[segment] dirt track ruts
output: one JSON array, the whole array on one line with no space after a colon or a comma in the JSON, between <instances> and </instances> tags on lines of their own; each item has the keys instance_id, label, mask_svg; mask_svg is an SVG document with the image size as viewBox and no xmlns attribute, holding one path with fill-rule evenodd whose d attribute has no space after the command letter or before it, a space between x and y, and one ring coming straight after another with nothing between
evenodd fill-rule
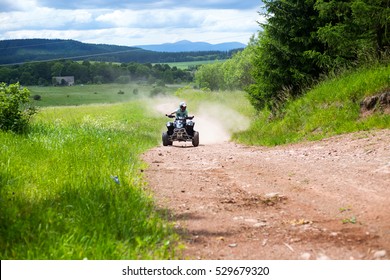
<instances>
[{"instance_id":1,"label":"dirt track ruts","mask_svg":"<svg viewBox=\"0 0 390 280\"><path fill-rule=\"evenodd\" d=\"M182 259L389 259L390 255L390 129L370 132L362 132L334 137L320 141L274 147L250 147L227 142L200 146L195 148L189 144L175 142L173 146L155 148L144 154L143 158L149 165L145 172L149 187L153 193L158 207L166 209L185 243L186 248L183 253Z\"/></svg>"}]
</instances>

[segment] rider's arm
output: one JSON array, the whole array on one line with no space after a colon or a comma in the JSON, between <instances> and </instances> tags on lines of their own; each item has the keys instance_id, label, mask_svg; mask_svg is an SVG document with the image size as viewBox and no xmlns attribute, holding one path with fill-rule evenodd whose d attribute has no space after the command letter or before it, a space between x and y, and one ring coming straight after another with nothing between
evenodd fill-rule
<instances>
[{"instance_id":1,"label":"rider's arm","mask_svg":"<svg viewBox=\"0 0 390 280\"><path fill-rule=\"evenodd\" d=\"M171 113L165 115L167 116L175 115L176 114L176 110Z\"/></svg>"}]
</instances>

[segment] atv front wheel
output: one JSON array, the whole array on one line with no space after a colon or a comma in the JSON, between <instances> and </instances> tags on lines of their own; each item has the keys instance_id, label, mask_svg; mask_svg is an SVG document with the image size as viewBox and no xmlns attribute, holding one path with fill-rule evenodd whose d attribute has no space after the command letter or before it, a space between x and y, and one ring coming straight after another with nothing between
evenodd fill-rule
<instances>
[{"instance_id":1,"label":"atv front wheel","mask_svg":"<svg viewBox=\"0 0 390 280\"><path fill-rule=\"evenodd\" d=\"M199 132L195 131L194 130L194 135L192 141L193 146L196 147L199 145Z\"/></svg>"},{"instance_id":2,"label":"atv front wheel","mask_svg":"<svg viewBox=\"0 0 390 280\"><path fill-rule=\"evenodd\" d=\"M164 132L162 135L162 140L163 146L166 146L174 144L172 142L172 141L169 140L169 136L167 132Z\"/></svg>"}]
</instances>

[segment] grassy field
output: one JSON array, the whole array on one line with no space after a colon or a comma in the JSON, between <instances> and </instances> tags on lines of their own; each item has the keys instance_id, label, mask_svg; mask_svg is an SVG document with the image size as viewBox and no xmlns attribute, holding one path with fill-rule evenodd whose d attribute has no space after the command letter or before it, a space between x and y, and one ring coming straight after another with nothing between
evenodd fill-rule
<instances>
[{"instance_id":1,"label":"grassy field","mask_svg":"<svg viewBox=\"0 0 390 280\"><path fill-rule=\"evenodd\" d=\"M165 64L167 64L171 67L176 67L179 69L185 70L192 67L199 66L205 64L209 64L219 62L223 62L227 60L205 60L203 61L199 61L181 62L170 62Z\"/></svg>"},{"instance_id":2,"label":"grassy field","mask_svg":"<svg viewBox=\"0 0 390 280\"><path fill-rule=\"evenodd\" d=\"M161 123L147 112L145 101L139 100L126 103L71 107L54 107L42 108L34 120L29 135L16 135L12 133L0 132L0 191L1 198L0 211L0 259L172 259L177 255L178 239L171 226L156 210L152 197L144 189L145 185L141 170L145 167L139 158L141 153L159 143Z\"/></svg>"},{"instance_id":3,"label":"grassy field","mask_svg":"<svg viewBox=\"0 0 390 280\"><path fill-rule=\"evenodd\" d=\"M167 64L171 67L176 67L179 69L186 70L195 66L199 66L204 64L208 64L218 62L223 62L227 60L225 59L221 59L223 60L204 60L194 61L180 62L176 62L152 63L153 65L158 64ZM117 63L113 62L112 64L116 64L120 65L122 63ZM95 63L96 62L90 61L91 63ZM81 63L82 63L82 61L78 62Z\"/></svg>"},{"instance_id":4,"label":"grassy field","mask_svg":"<svg viewBox=\"0 0 390 280\"><path fill-rule=\"evenodd\" d=\"M33 101L33 105L41 107L54 106L74 106L90 104L107 103L120 103L147 97L158 93L163 94L171 94L177 89L169 87L158 87L151 85L140 83L132 83L128 84L111 84L89 85L79 85L64 87L46 87L34 86L28 87L31 93L31 97L37 95L41 96L41 101Z\"/></svg>"}]
</instances>

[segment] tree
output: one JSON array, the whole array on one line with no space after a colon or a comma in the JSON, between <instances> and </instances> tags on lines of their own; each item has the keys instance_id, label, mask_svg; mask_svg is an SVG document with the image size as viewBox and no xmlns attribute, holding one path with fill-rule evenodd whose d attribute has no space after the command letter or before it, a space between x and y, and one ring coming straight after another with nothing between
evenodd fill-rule
<instances>
[{"instance_id":1,"label":"tree","mask_svg":"<svg viewBox=\"0 0 390 280\"><path fill-rule=\"evenodd\" d=\"M365 37L367 33L365 28L358 24L355 24L352 8L353 0L344 0L340 1L330 0L316 0L315 8L319 13L319 18L325 23L317 29L317 35L319 39L325 46L325 48L323 52L312 53L313 57L316 57L316 62L329 71L330 70L336 69L347 66L358 59L359 49L363 49L367 44Z\"/></svg>"},{"instance_id":2,"label":"tree","mask_svg":"<svg viewBox=\"0 0 390 280\"><path fill-rule=\"evenodd\" d=\"M251 74L253 70L253 63L252 65L254 51L253 50L253 45L254 39L251 39L251 41L245 49L233 55L231 59L227 60L223 65L224 79L224 84L226 88L231 90L238 89L242 90L246 88L253 83L253 79Z\"/></svg>"},{"instance_id":3,"label":"tree","mask_svg":"<svg viewBox=\"0 0 390 280\"><path fill-rule=\"evenodd\" d=\"M35 82L33 77L31 73L32 72L26 71L22 73L20 77L20 82L25 85L33 85Z\"/></svg>"},{"instance_id":4,"label":"tree","mask_svg":"<svg viewBox=\"0 0 390 280\"><path fill-rule=\"evenodd\" d=\"M30 92L25 88L21 89L19 83L13 84L8 86L4 83L0 83L0 129L7 131L13 131L19 133L25 131L27 128L30 120L32 116L36 113L36 109L30 105L30 99L29 101Z\"/></svg>"},{"instance_id":5,"label":"tree","mask_svg":"<svg viewBox=\"0 0 390 280\"><path fill-rule=\"evenodd\" d=\"M267 23L260 24L264 31L259 34L259 40L257 45L254 50L255 53L253 62L254 66L253 76L256 83L247 88L253 105L258 109L267 107L274 111L277 110L280 104L284 99L286 95L296 96L300 94L302 88L308 85L321 71L320 65L316 64L314 59L310 52L317 52L322 53L324 48L324 44L320 42L316 36L317 29L320 24L318 13L314 8L315 0L264 0L265 10L263 14L267 19Z\"/></svg>"},{"instance_id":6,"label":"tree","mask_svg":"<svg viewBox=\"0 0 390 280\"><path fill-rule=\"evenodd\" d=\"M315 8L319 13L319 17L325 24L318 28L317 35L320 41L324 43L326 47L323 53L311 53L317 57L317 62L323 65L327 71L359 63L365 63L367 59L376 58L380 58L383 52L387 50L390 42L389 31L390 9L388 0L329 0L316 0Z\"/></svg>"},{"instance_id":7,"label":"tree","mask_svg":"<svg viewBox=\"0 0 390 280\"><path fill-rule=\"evenodd\" d=\"M204 88L208 88L211 90L233 90L237 89L240 90L244 89L254 82L251 74L253 67L252 63L254 51L253 52L254 39L250 39L252 40L245 49L234 54L231 59L224 62L219 62L211 64L205 64L199 67L195 74L195 80L199 87Z\"/></svg>"},{"instance_id":8,"label":"tree","mask_svg":"<svg viewBox=\"0 0 390 280\"><path fill-rule=\"evenodd\" d=\"M147 79L149 76L151 72L150 68L146 65L142 64L138 64L136 68L135 69L134 75L136 78L143 79Z\"/></svg>"},{"instance_id":9,"label":"tree","mask_svg":"<svg viewBox=\"0 0 390 280\"><path fill-rule=\"evenodd\" d=\"M62 72L64 67L63 63L59 62L55 62L52 66L51 68L52 76L62 76Z\"/></svg>"},{"instance_id":10,"label":"tree","mask_svg":"<svg viewBox=\"0 0 390 280\"><path fill-rule=\"evenodd\" d=\"M389 48L390 44L390 0L356 0L352 2L351 9L354 17L354 23L358 25L363 29L367 30L365 38L370 42L372 42L372 47L377 51L378 56L382 52Z\"/></svg>"},{"instance_id":11,"label":"tree","mask_svg":"<svg viewBox=\"0 0 390 280\"><path fill-rule=\"evenodd\" d=\"M218 62L210 64L209 64L205 64L199 67L198 71L196 72L195 79L197 84L202 88L207 88L211 90L214 90L225 89L222 87L224 78L222 68L224 63Z\"/></svg>"},{"instance_id":12,"label":"tree","mask_svg":"<svg viewBox=\"0 0 390 280\"><path fill-rule=\"evenodd\" d=\"M11 74L12 70L9 68L4 67L0 67L0 82L4 82L8 83L9 82L11 78Z\"/></svg>"}]
</instances>

